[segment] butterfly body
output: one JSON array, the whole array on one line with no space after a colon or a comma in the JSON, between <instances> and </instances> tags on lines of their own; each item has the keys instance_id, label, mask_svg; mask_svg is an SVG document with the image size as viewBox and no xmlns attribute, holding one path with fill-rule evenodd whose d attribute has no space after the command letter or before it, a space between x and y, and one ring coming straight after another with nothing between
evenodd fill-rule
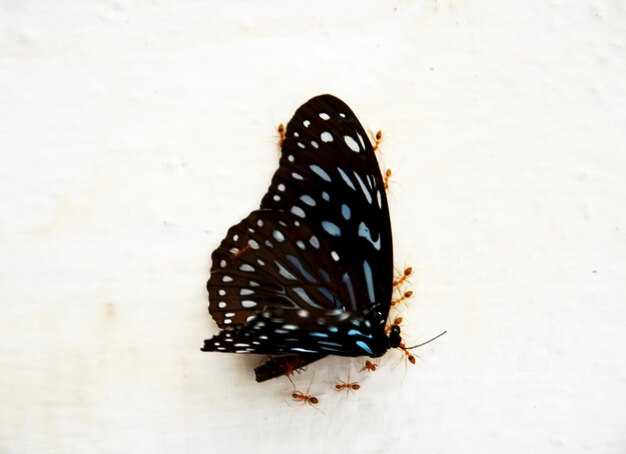
<instances>
[{"instance_id":1,"label":"butterfly body","mask_svg":"<svg viewBox=\"0 0 626 454\"><path fill-rule=\"evenodd\" d=\"M211 274L207 287L209 294L209 311L222 331L204 343L203 351L215 351L286 356L272 359L256 370L259 381L299 368L326 355L378 357L400 344L399 328L386 335L385 324L392 299L393 279L392 235L384 183L372 146L363 128L347 105L332 95L323 95L311 99L298 109L284 131L280 163L260 207L230 229L219 247L213 252Z\"/></svg>"}]
</instances>

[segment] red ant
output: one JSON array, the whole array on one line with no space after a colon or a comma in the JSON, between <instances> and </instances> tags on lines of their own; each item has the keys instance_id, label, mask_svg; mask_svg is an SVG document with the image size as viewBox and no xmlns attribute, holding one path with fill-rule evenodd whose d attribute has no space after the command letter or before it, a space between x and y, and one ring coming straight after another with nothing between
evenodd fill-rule
<instances>
[{"instance_id":1,"label":"red ant","mask_svg":"<svg viewBox=\"0 0 626 454\"><path fill-rule=\"evenodd\" d=\"M235 259L245 252L250 250L250 246L251 245L247 244L246 245L237 251L232 253L230 257L231 259Z\"/></svg>"},{"instance_id":2,"label":"red ant","mask_svg":"<svg viewBox=\"0 0 626 454\"><path fill-rule=\"evenodd\" d=\"M386 326L385 331L386 334L388 334L394 325L399 325L402 323L403 319L402 317L396 317L390 325Z\"/></svg>"},{"instance_id":3,"label":"red ant","mask_svg":"<svg viewBox=\"0 0 626 454\"><path fill-rule=\"evenodd\" d=\"M408 360L411 364L415 364L416 360L415 361L415 356L411 354L407 351L406 345L404 343L400 343L399 347L403 352L406 356Z\"/></svg>"},{"instance_id":4,"label":"red ant","mask_svg":"<svg viewBox=\"0 0 626 454\"><path fill-rule=\"evenodd\" d=\"M440 334L429 340L420 344L410 347L406 347L406 346L402 341L399 345L399 348L403 351L406 356L408 360L411 364L415 364L416 360L415 361L415 356L409 353L408 350L420 347L429 343L433 341L447 333L447 331L445 331Z\"/></svg>"},{"instance_id":5,"label":"red ant","mask_svg":"<svg viewBox=\"0 0 626 454\"><path fill-rule=\"evenodd\" d=\"M413 294L414 293L410 290L408 291L407 291L399 298L391 301L391 305L392 307L407 301Z\"/></svg>"},{"instance_id":6,"label":"red ant","mask_svg":"<svg viewBox=\"0 0 626 454\"><path fill-rule=\"evenodd\" d=\"M338 392L345 390L349 393L351 389L355 391L360 389L360 385L358 383L354 382L350 382L350 374L348 371L348 377L347 382L342 382L344 381L338 380L339 382L340 383L335 385L334 389Z\"/></svg>"},{"instance_id":7,"label":"red ant","mask_svg":"<svg viewBox=\"0 0 626 454\"><path fill-rule=\"evenodd\" d=\"M305 394L299 391L294 391L291 396L295 401L301 401L304 405L304 403L308 403L310 405L314 405L319 403L319 399L316 397L312 395Z\"/></svg>"},{"instance_id":8,"label":"red ant","mask_svg":"<svg viewBox=\"0 0 626 454\"><path fill-rule=\"evenodd\" d=\"M385 173L384 179L383 181L385 190L389 191L389 180L392 174L392 171L389 169L387 169Z\"/></svg>"},{"instance_id":9,"label":"red ant","mask_svg":"<svg viewBox=\"0 0 626 454\"><path fill-rule=\"evenodd\" d=\"M294 385L294 392L291 394L292 400L302 402L302 405L308 404L319 411L322 411L314 406L319 403L319 399L316 396L309 394L313 379L312 379L306 392L304 393L296 390Z\"/></svg>"},{"instance_id":10,"label":"red ant","mask_svg":"<svg viewBox=\"0 0 626 454\"><path fill-rule=\"evenodd\" d=\"M278 147L281 148L286 137L286 129L282 122L277 126L277 131L279 135Z\"/></svg>"},{"instance_id":11,"label":"red ant","mask_svg":"<svg viewBox=\"0 0 626 454\"><path fill-rule=\"evenodd\" d=\"M408 280L408 279L412 274L413 272L411 267L408 267L404 270L403 274L393 281L393 287L397 287L401 285Z\"/></svg>"},{"instance_id":12,"label":"red ant","mask_svg":"<svg viewBox=\"0 0 626 454\"><path fill-rule=\"evenodd\" d=\"M363 368L359 371L361 372L365 370L369 370L371 372L375 372L378 366L378 365L368 360L366 360L366 361Z\"/></svg>"},{"instance_id":13,"label":"red ant","mask_svg":"<svg viewBox=\"0 0 626 454\"><path fill-rule=\"evenodd\" d=\"M375 137L375 143L373 147L373 151L376 152L379 148L383 136L382 131L380 131L380 130L376 132Z\"/></svg>"},{"instance_id":14,"label":"red ant","mask_svg":"<svg viewBox=\"0 0 626 454\"><path fill-rule=\"evenodd\" d=\"M286 358L285 361L285 369L284 376L295 386L291 378L296 372L300 373L306 370L306 367L298 367L294 364L290 363Z\"/></svg>"}]
</instances>

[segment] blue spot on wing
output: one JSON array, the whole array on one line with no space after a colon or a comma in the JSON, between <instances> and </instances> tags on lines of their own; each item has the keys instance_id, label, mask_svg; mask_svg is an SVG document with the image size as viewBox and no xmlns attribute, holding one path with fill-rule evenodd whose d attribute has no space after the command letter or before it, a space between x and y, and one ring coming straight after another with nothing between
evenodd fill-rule
<instances>
[{"instance_id":1,"label":"blue spot on wing","mask_svg":"<svg viewBox=\"0 0 626 454\"><path fill-rule=\"evenodd\" d=\"M372 353L373 355L372 351L367 344L363 341L360 340L356 342L356 345L360 347L362 350L371 355Z\"/></svg>"},{"instance_id":2,"label":"blue spot on wing","mask_svg":"<svg viewBox=\"0 0 626 454\"><path fill-rule=\"evenodd\" d=\"M286 257L289 262L298 269L298 270L308 281L313 283L317 281L316 280L310 273L306 271L299 259L293 255L289 254Z\"/></svg>"}]
</instances>

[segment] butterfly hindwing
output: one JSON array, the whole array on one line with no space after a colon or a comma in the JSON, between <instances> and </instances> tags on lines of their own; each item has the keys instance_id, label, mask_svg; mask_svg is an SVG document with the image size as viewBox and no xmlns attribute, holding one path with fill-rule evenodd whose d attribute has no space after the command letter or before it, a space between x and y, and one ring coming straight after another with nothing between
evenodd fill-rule
<instances>
[{"instance_id":1,"label":"butterfly hindwing","mask_svg":"<svg viewBox=\"0 0 626 454\"><path fill-rule=\"evenodd\" d=\"M245 324L223 330L211 339L205 340L204 351L219 351L239 353L284 354L302 354L323 353L344 356L381 356L387 349L383 328L373 324L361 314L339 310L299 309L289 309L279 306L268 306L258 312Z\"/></svg>"},{"instance_id":2,"label":"butterfly hindwing","mask_svg":"<svg viewBox=\"0 0 626 454\"><path fill-rule=\"evenodd\" d=\"M294 309L343 309L356 307L355 290L332 273L332 259L327 253L328 244L297 217L289 213L269 210L256 210L238 224L230 228L226 237L212 255L212 271L207 285L210 300L209 311L220 327L232 326L245 323L247 319L266 306L271 305Z\"/></svg>"}]
</instances>

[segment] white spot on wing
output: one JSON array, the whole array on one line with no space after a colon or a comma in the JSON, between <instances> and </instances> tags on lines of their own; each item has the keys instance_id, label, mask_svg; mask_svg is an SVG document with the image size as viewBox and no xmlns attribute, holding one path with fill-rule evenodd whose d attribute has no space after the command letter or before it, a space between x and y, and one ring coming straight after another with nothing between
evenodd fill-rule
<instances>
[{"instance_id":1,"label":"white spot on wing","mask_svg":"<svg viewBox=\"0 0 626 454\"><path fill-rule=\"evenodd\" d=\"M359 146L355 140L354 140L351 136L347 135L343 137L346 144L351 150L355 152L359 152L360 151Z\"/></svg>"},{"instance_id":2,"label":"white spot on wing","mask_svg":"<svg viewBox=\"0 0 626 454\"><path fill-rule=\"evenodd\" d=\"M294 287L292 290L304 301L311 306L318 308L322 308L312 300L303 288L298 287Z\"/></svg>"},{"instance_id":3,"label":"white spot on wing","mask_svg":"<svg viewBox=\"0 0 626 454\"><path fill-rule=\"evenodd\" d=\"M250 239L248 242L248 244L252 249L257 250L260 248L258 242L253 239ZM259 222L261 222L260 219Z\"/></svg>"},{"instance_id":4,"label":"white spot on wing","mask_svg":"<svg viewBox=\"0 0 626 454\"><path fill-rule=\"evenodd\" d=\"M315 350L311 350L299 347L294 347L289 350L296 352L309 353L319 353Z\"/></svg>"},{"instance_id":5,"label":"white spot on wing","mask_svg":"<svg viewBox=\"0 0 626 454\"><path fill-rule=\"evenodd\" d=\"M356 133L359 140L361 144L363 150L364 149L365 151L366 147L362 136L357 132L358 133Z\"/></svg>"},{"instance_id":6,"label":"white spot on wing","mask_svg":"<svg viewBox=\"0 0 626 454\"><path fill-rule=\"evenodd\" d=\"M324 120L328 120L330 119L330 115L326 114L328 113L323 112L321 113L319 113L319 117Z\"/></svg>"},{"instance_id":7,"label":"white spot on wing","mask_svg":"<svg viewBox=\"0 0 626 454\"><path fill-rule=\"evenodd\" d=\"M326 131L322 133L320 137L322 141L323 142L328 143L333 141L333 137L331 133Z\"/></svg>"},{"instance_id":8,"label":"white spot on wing","mask_svg":"<svg viewBox=\"0 0 626 454\"><path fill-rule=\"evenodd\" d=\"M315 201L311 196L307 195L304 195L300 197L300 199L301 201L306 204L313 207L316 206L316 202Z\"/></svg>"},{"instance_id":9,"label":"white spot on wing","mask_svg":"<svg viewBox=\"0 0 626 454\"><path fill-rule=\"evenodd\" d=\"M312 164L309 166L312 171L321 178L326 181L329 182L331 181L331 178L329 174L323 169L319 166L315 164Z\"/></svg>"},{"instance_id":10,"label":"white spot on wing","mask_svg":"<svg viewBox=\"0 0 626 454\"><path fill-rule=\"evenodd\" d=\"M320 243L318 238L314 235L312 235L309 240L309 242L314 248L319 249L320 247Z\"/></svg>"},{"instance_id":11,"label":"white spot on wing","mask_svg":"<svg viewBox=\"0 0 626 454\"><path fill-rule=\"evenodd\" d=\"M368 203L371 204L372 202L372 197L364 183L361 179L359 175L355 170L354 174L366 198Z\"/></svg>"},{"instance_id":12,"label":"white spot on wing","mask_svg":"<svg viewBox=\"0 0 626 454\"><path fill-rule=\"evenodd\" d=\"M339 227L335 224L329 221L322 221L322 226L324 230L332 236L336 237L340 237L341 235L341 231Z\"/></svg>"},{"instance_id":13,"label":"white spot on wing","mask_svg":"<svg viewBox=\"0 0 626 454\"><path fill-rule=\"evenodd\" d=\"M345 182L351 189L356 190L356 188L351 180L345 172L339 167L337 167L337 169L340 174L340 175Z\"/></svg>"},{"instance_id":14,"label":"white spot on wing","mask_svg":"<svg viewBox=\"0 0 626 454\"><path fill-rule=\"evenodd\" d=\"M291 213L299 217L304 218L305 218L305 213L302 208L301 208L297 206L293 206L290 211L291 211Z\"/></svg>"},{"instance_id":15,"label":"white spot on wing","mask_svg":"<svg viewBox=\"0 0 626 454\"><path fill-rule=\"evenodd\" d=\"M276 264L278 268L279 274L287 279L292 280L297 280L297 278L285 268L284 268L280 262L276 261L275 260L275 264Z\"/></svg>"},{"instance_id":16,"label":"white spot on wing","mask_svg":"<svg viewBox=\"0 0 626 454\"><path fill-rule=\"evenodd\" d=\"M257 304L255 301L249 300L242 300L241 303L242 307L247 308L252 308L257 306Z\"/></svg>"}]
</instances>

